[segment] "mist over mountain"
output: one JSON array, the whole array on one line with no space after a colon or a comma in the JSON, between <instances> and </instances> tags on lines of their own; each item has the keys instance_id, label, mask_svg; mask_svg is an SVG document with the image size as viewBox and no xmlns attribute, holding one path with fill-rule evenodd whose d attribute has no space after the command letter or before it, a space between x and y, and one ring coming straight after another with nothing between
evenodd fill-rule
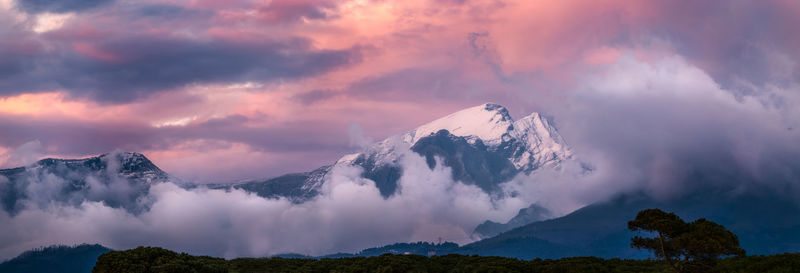
<instances>
[{"instance_id":1,"label":"mist over mountain","mask_svg":"<svg viewBox=\"0 0 800 273\"><path fill-rule=\"evenodd\" d=\"M168 175L139 153L118 152L82 159L45 159L24 167L2 170L5 218L12 225L4 228L21 238L7 237L6 253L50 242L73 242L101 238L104 245L121 248L144 244L156 244L203 254L230 255L266 255L272 253L296 252L319 255L342 251L358 251L368 246L443 238L463 243L474 240L473 228L486 220L510 217L520 209L531 205L529 197L506 189L511 180L518 175L529 175L542 170L562 171L562 165L575 160L571 151L550 121L535 113L515 122L504 107L496 104L483 104L463 110L400 135L393 136L364 148L361 152L344 156L333 164L307 173L289 174L270 179L211 185L190 185ZM80 229L94 230L79 236L69 233L21 235L24 230L34 226L63 225ZM319 237L296 241L298 228ZM215 238L201 243L189 239L197 236ZM374 222L376 216L392 215L386 222ZM128 236L117 238L114 234L124 231ZM265 240L254 244L251 239L259 237ZM39 224L34 223L39 217L47 217ZM252 223L252 216L265 221ZM224 244L228 240L241 243ZM537 220L524 218L525 223Z\"/></svg>"},{"instance_id":2,"label":"mist over mountain","mask_svg":"<svg viewBox=\"0 0 800 273\"><path fill-rule=\"evenodd\" d=\"M623 194L642 194L646 204L710 212L702 216L732 225L734 231L752 232L775 238L751 237L748 242L787 242L772 249L756 243L747 246L753 251L792 250L794 222L774 221L764 217L774 210L776 219L790 218L798 202L797 174L800 151L795 132L787 129L774 108L755 100L741 100L715 85L706 74L677 59L651 66L627 58L606 71L587 74L587 84L576 91L571 109L552 113L559 119L557 130L554 121L534 113L515 120L504 106L482 103L373 144L313 171L233 184L204 186L179 183L152 168L124 167L124 157L105 156L106 163L62 163L4 170L0 185L4 189L0 255L6 258L42 245L94 242L119 250L147 244L197 254L227 257L264 256L286 253L320 256L338 252L354 253L367 248L394 243L443 240L455 242L476 253L508 253L521 245L541 246L533 250L521 247L516 254L528 256L591 255L628 255L620 220L641 206L604 207L607 222L597 213L577 213ZM766 205L734 222L715 217L733 214L740 199ZM560 241L562 237L597 236L580 242ZM689 203L682 199L704 193L715 193ZM746 223L775 223L748 229ZM550 225L561 234L537 228ZM104 162L90 158L73 162ZM686 90L703 90L689 97ZM133 175L126 170L151 174ZM163 176L173 183L161 183ZM781 200L772 203L757 200Z\"/></svg>"},{"instance_id":3,"label":"mist over mountain","mask_svg":"<svg viewBox=\"0 0 800 273\"><path fill-rule=\"evenodd\" d=\"M514 121L505 107L490 102L457 112L419 127L404 134L396 135L364 148L362 152L345 155L330 166L325 166L311 172L284 175L276 178L241 182L232 185L212 184L209 188L237 188L256 193L263 197L288 197L299 202L306 201L318 194L329 171L338 166L357 166L364 170L361 176L374 182L383 197L388 198L403 189L398 188L398 181L403 175L403 166L399 163L409 150L423 157L431 170L437 166L437 159L441 159L443 165L450 169L454 180L470 185L475 185L490 195L502 194L500 184L507 182L520 173L528 175L541 168L559 169L562 162L573 159L572 152L564 139L550 121L535 113Z\"/></svg>"},{"instance_id":4,"label":"mist over mountain","mask_svg":"<svg viewBox=\"0 0 800 273\"><path fill-rule=\"evenodd\" d=\"M59 159L49 158L40 160L29 166L0 170L0 178L4 179L0 186L0 200L4 210L13 215L26 208L34 206L43 207L51 205L66 205L76 207L87 201L101 202L111 208L122 208L130 212L135 213L147 208L149 202L146 198L151 184L173 181L177 181L161 170L142 154L127 152L114 152L95 157L80 159Z\"/></svg>"}]
</instances>

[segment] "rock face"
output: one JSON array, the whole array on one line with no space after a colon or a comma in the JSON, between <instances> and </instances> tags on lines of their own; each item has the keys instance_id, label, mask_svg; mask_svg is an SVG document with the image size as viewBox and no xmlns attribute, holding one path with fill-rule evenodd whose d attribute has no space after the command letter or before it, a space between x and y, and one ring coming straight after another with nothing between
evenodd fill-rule
<instances>
[{"instance_id":1,"label":"rock face","mask_svg":"<svg viewBox=\"0 0 800 273\"><path fill-rule=\"evenodd\" d=\"M393 136L367 147L360 152L343 156L333 166L342 165L359 166L364 170L363 177L374 181L380 192L387 199L399 190L397 182L402 177L403 169L399 162L408 150L425 157L430 169L436 167L436 158L442 159L444 165L452 169L453 178L463 183L474 185L491 194L499 194L499 185L510 180L519 173L529 174L542 168L559 168L562 162L573 158L571 150L551 122L536 112L515 121L505 107L495 104L488 103L465 109L428 123L403 134ZM231 186L257 192L260 196L289 196L302 201L315 194L324 180L324 176L331 167L323 167L311 173L292 174L273 179L258 181L250 181ZM284 192L274 190L278 184L287 184L291 178L292 189ZM306 182L299 183L305 176Z\"/></svg>"},{"instance_id":2,"label":"rock face","mask_svg":"<svg viewBox=\"0 0 800 273\"><path fill-rule=\"evenodd\" d=\"M124 208L132 212L138 212L146 207L146 200L141 200L149 193L150 184L170 181L170 176L161 170L142 154L121 152L108 154L82 159L57 159L49 158L41 160L29 166L0 170L0 201L3 209L13 215L25 206L45 206L51 202L62 203L76 206L85 201L97 201L116 208Z\"/></svg>"}]
</instances>

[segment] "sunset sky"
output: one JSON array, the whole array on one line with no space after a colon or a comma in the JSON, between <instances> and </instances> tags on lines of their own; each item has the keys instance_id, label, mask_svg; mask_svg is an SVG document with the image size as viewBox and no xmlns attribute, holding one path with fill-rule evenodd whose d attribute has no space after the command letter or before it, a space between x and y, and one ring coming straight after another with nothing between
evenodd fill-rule
<instances>
[{"instance_id":1,"label":"sunset sky","mask_svg":"<svg viewBox=\"0 0 800 273\"><path fill-rule=\"evenodd\" d=\"M325 165L369 142L400 133L457 110L490 101L506 106L515 118L536 111L553 118L579 152L584 139L605 128L580 123L588 116L609 118L640 116L641 120L627 120L629 128L666 120L650 112L664 108L680 124L682 114L705 120L667 128L685 128L693 133L705 132L709 124L720 127L708 134L689 134L701 139L716 132L759 143L800 141L800 26L800 1L643 1L365 0L343 1L301 0L62 0L0 0L0 169L21 166L44 157L83 157L118 150L142 152L166 171L186 180L206 183L275 176L289 172L306 171ZM757 124L771 132L749 136L748 124ZM616 114L586 110L600 104L600 109L627 109ZM745 144L739 153L759 153ZM658 137L664 132L648 131L641 134ZM631 89L653 91L639 94Z\"/></svg>"}]
</instances>

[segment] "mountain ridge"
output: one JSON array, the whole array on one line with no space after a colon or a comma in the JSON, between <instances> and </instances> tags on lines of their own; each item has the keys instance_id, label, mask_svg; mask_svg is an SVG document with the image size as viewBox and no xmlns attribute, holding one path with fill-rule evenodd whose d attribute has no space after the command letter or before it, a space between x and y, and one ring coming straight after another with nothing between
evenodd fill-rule
<instances>
[{"instance_id":1,"label":"mountain ridge","mask_svg":"<svg viewBox=\"0 0 800 273\"><path fill-rule=\"evenodd\" d=\"M95 156L76 159L68 159L46 158L26 166L0 170L0 178L4 179L5 183L0 183L0 201L3 209L13 215L24 207L29 206L47 206L51 201L78 207L83 201L99 201L115 208L124 208L130 212L138 213L146 209L146 204L142 206L141 199L149 193L149 188L151 184L178 180L159 168L142 154L133 152L113 152ZM44 196L38 192L31 196L30 192L42 187L41 184L50 188ZM118 185L123 187L114 187Z\"/></svg>"},{"instance_id":2,"label":"mountain ridge","mask_svg":"<svg viewBox=\"0 0 800 273\"><path fill-rule=\"evenodd\" d=\"M399 190L397 183L402 176L403 170L400 161L406 149L425 157L431 169L435 167L433 157L445 158L445 165L453 170L453 179L468 184L475 184L488 193L498 195L498 185L508 181L519 173L529 174L541 168L559 168L563 161L574 159L573 152L551 121L535 112L515 121L504 106L493 103L485 103L477 106L469 107L424 124L405 133L394 135L365 147L361 151L342 156L331 165L321 167L308 172L291 173L272 178L248 180L232 184L210 184L206 186L215 189L227 189L236 188L251 191L263 197L287 197L297 203L308 201L318 194L328 172L336 166L357 166L363 169L362 177L373 180L384 198L394 195ZM279 194L273 189L285 187L290 194ZM498 166L485 169L481 166ZM445 150L441 145L449 145Z\"/></svg>"}]
</instances>

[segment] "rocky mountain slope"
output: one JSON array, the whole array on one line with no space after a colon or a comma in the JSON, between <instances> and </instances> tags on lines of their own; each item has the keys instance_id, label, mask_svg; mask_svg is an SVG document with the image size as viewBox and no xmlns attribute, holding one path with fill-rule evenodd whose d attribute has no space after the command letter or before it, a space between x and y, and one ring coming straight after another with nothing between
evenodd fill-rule
<instances>
[{"instance_id":1,"label":"rocky mountain slope","mask_svg":"<svg viewBox=\"0 0 800 273\"><path fill-rule=\"evenodd\" d=\"M105 203L109 206L117 208L121 207L133 212L141 211L146 206L141 198L147 195L151 184L174 180L166 173L160 169L142 154L125 152L117 152L81 159L55 159L51 158L43 159L31 165L17 168L0 170L0 203L3 209L13 215L25 206L46 206L51 202L62 203L76 206L85 201L100 201Z\"/></svg>"},{"instance_id":2,"label":"rocky mountain slope","mask_svg":"<svg viewBox=\"0 0 800 273\"><path fill-rule=\"evenodd\" d=\"M443 159L443 164L451 168L454 179L466 184L476 185L488 193L499 194L499 185L510 180L519 173L529 174L542 168L559 168L562 162L573 158L573 153L551 121L536 112L515 121L504 106L488 103L465 109L428 123L406 133L389 137L368 147L357 153L345 155L333 164L308 173L291 174L271 179L248 181L232 185L211 185L212 188L239 188L254 192L265 197L286 196L300 203L316 195L330 169L341 165L358 166L364 169L362 176L374 181L383 196L388 197L399 191L397 182L403 174L403 168L400 163L401 158L410 151L425 157L430 168L436 167L436 157Z\"/></svg>"}]
</instances>

